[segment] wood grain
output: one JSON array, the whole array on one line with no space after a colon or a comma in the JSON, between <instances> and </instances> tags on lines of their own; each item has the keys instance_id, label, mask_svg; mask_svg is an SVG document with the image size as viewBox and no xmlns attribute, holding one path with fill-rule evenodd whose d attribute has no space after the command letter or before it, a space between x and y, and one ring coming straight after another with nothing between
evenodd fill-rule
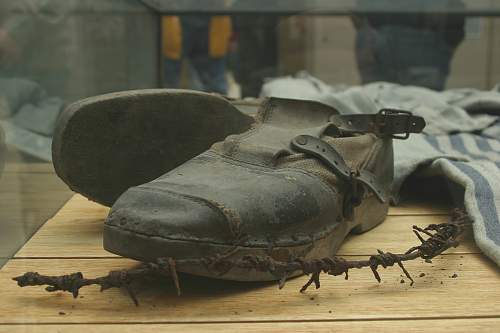
<instances>
[{"instance_id":1,"label":"wood grain","mask_svg":"<svg viewBox=\"0 0 500 333\"><path fill-rule=\"evenodd\" d=\"M229 332L252 333L283 333L294 332L303 333L307 332L328 333L334 332L339 333L394 332L420 333L427 332L439 332L443 331L457 333L484 332L496 332L500 326L500 319L496 318L469 319L408 320L390 321L382 320L353 322L349 321L297 322L254 323L250 325L246 323L189 324L136 324L132 325L122 324L113 324L109 325L95 324L28 325L0 325L0 333L26 333L31 332L35 333L72 332L101 333L133 333L142 332L146 333L171 332L197 332L212 333Z\"/></svg>"},{"instance_id":2,"label":"wood grain","mask_svg":"<svg viewBox=\"0 0 500 333\"><path fill-rule=\"evenodd\" d=\"M5 165L4 172L7 173L48 173L53 174L55 173L54 168L52 163L41 162L37 163L26 163L14 162L10 162Z\"/></svg>"},{"instance_id":3,"label":"wood grain","mask_svg":"<svg viewBox=\"0 0 500 333\"><path fill-rule=\"evenodd\" d=\"M445 332L496 331L500 324L500 271L493 263L480 254L473 241L469 230L460 246L437 258L430 264L419 260L405 264L416 282L412 287L398 268L381 269L382 283L376 283L369 269L351 271L349 282L340 277L323 276L320 290L311 289L302 294L298 291L308 277L301 277L288 281L284 289L278 290L276 283L247 283L217 280L184 275L179 276L183 295L176 296L172 281L167 278L152 278L134 286L140 302L140 307L135 307L125 291L114 289L101 293L96 286L83 288L78 300L63 292L48 293L41 287L18 288L11 277L30 271L56 275L80 271L90 277L106 274L109 270L133 267L136 262L109 254L102 249L102 226L109 209L76 194L57 214L46 223L20 251L0 271L0 332L158 332L221 332L333 332ZM377 248L398 253L418 243L411 230L413 223L420 226L447 221L449 205L434 205L428 202L407 201L400 207L392 207L385 222L368 233L348 237L338 252L349 259L357 259L374 253Z\"/></svg>"},{"instance_id":4,"label":"wood grain","mask_svg":"<svg viewBox=\"0 0 500 333\"><path fill-rule=\"evenodd\" d=\"M62 181L55 176L51 163L10 163L6 164L4 172L0 176L0 267L25 243L38 228L58 211L68 199L72 198L72 193Z\"/></svg>"},{"instance_id":5,"label":"wood grain","mask_svg":"<svg viewBox=\"0 0 500 333\"><path fill-rule=\"evenodd\" d=\"M7 193L13 193L17 192L22 193L43 193L55 191L67 190L67 186L53 174L49 173L5 173L0 180L2 186L0 186L0 194Z\"/></svg>"}]
</instances>

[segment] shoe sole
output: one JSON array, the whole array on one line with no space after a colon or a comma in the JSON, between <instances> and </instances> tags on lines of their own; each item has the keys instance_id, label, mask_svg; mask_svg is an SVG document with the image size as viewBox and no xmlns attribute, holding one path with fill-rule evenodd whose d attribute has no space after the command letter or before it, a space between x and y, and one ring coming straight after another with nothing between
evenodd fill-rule
<instances>
[{"instance_id":1,"label":"shoe sole","mask_svg":"<svg viewBox=\"0 0 500 333\"><path fill-rule=\"evenodd\" d=\"M176 269L180 272L201 276L220 279L242 281L272 281L280 278L270 273L238 268L232 268L222 274L212 270L200 260L200 264L184 264L181 259L223 258L227 260L238 260L247 255L262 256L269 256L276 260L287 262L291 258L302 258L306 260L328 257L335 255L349 232L358 234L370 230L385 220L388 209L388 204L382 204L373 196L364 200L362 204L355 209L355 221L332 222L338 224L327 237L317 239L312 243L294 246L267 248L208 243L164 238L139 234L114 226L104 225L103 241L104 249L121 256L145 262L155 262L159 258L173 257L176 261ZM294 272L290 277L301 275L303 272ZM155 254L154 258L145 255Z\"/></svg>"},{"instance_id":2,"label":"shoe sole","mask_svg":"<svg viewBox=\"0 0 500 333\"><path fill-rule=\"evenodd\" d=\"M53 140L52 151L54 167L57 174L73 191L80 193L92 200L110 207L121 194L130 187L149 182L206 150L215 142L220 141L229 135L243 132L250 128L254 118L245 114L225 99L211 94L186 90L148 89L114 93L88 98L72 104L64 110L58 121Z\"/></svg>"}]
</instances>

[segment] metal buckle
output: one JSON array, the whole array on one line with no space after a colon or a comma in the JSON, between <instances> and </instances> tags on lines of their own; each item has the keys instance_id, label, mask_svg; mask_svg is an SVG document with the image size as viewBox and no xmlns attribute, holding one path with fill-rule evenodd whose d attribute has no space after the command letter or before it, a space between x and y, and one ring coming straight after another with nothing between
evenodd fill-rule
<instances>
[{"instance_id":1,"label":"metal buckle","mask_svg":"<svg viewBox=\"0 0 500 333\"><path fill-rule=\"evenodd\" d=\"M391 109L381 109L377 114L375 120L377 127L377 131L379 135L385 136L389 136L394 139L399 139L404 140L410 137L411 123L411 118L413 115L411 112L403 110ZM386 123L384 118L389 115L404 115L406 118L406 127L405 132L401 132L404 134L399 136L395 134L391 133L384 133L384 128Z\"/></svg>"}]
</instances>

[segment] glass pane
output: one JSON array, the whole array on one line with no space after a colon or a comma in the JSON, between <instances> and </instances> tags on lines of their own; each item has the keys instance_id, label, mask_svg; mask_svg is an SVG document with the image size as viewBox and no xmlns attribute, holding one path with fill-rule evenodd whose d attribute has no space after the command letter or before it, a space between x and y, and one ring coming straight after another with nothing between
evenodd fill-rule
<instances>
[{"instance_id":1,"label":"glass pane","mask_svg":"<svg viewBox=\"0 0 500 333\"><path fill-rule=\"evenodd\" d=\"M73 194L67 186L55 176L51 161L51 139L58 115L65 106L81 98L121 90L158 87L160 81L159 66L159 23L157 15L137 1L89 1L63 0L18 1L0 0L0 141L6 145L0 145L0 162L6 162L0 182L0 266Z\"/></svg>"},{"instance_id":2,"label":"glass pane","mask_svg":"<svg viewBox=\"0 0 500 333\"><path fill-rule=\"evenodd\" d=\"M312 92L333 86L347 86L384 81L439 90L454 88L492 89L500 79L500 4L494 1L451 0L447 1L377 1L277 1L113 0L0 0L0 164L4 165L0 183L0 264L11 256L74 193L56 176L52 165L51 144L58 116L66 106L82 98L123 90L170 87L210 91L234 98L252 98L272 94L297 95L293 80L269 92L266 83L275 77L307 79Z\"/></svg>"}]
</instances>

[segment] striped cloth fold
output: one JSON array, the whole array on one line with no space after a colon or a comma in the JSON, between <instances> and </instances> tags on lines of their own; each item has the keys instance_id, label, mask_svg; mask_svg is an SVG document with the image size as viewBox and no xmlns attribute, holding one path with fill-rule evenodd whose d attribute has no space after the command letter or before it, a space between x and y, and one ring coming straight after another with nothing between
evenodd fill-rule
<instances>
[{"instance_id":1,"label":"striped cloth fold","mask_svg":"<svg viewBox=\"0 0 500 333\"><path fill-rule=\"evenodd\" d=\"M393 187L393 198L396 203L401 186L411 174L418 172L420 176L440 176L457 185L460 190L458 196L473 221L474 238L480 250L500 266L500 92L496 89L489 91L481 91L473 89L459 89L436 92L424 88L380 82L359 86L329 86L304 72L292 77L283 77L270 80L263 87L261 96L270 96L316 100L334 107L342 113L373 113L385 107L407 110L426 119L427 125L422 134L411 135L408 140L394 140L395 172Z\"/></svg>"}]
</instances>

